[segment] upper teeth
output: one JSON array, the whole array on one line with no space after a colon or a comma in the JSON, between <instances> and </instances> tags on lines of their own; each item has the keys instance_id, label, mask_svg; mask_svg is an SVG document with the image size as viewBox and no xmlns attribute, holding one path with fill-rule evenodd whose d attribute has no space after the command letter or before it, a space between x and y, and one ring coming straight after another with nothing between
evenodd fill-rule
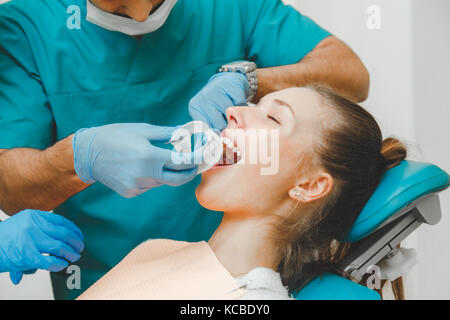
<instances>
[{"instance_id":1,"label":"upper teeth","mask_svg":"<svg viewBox=\"0 0 450 320\"><path fill-rule=\"evenodd\" d=\"M241 155L241 151L239 149L229 138L223 137L222 140L222 142L226 145L228 149L230 149L239 156Z\"/></svg>"}]
</instances>

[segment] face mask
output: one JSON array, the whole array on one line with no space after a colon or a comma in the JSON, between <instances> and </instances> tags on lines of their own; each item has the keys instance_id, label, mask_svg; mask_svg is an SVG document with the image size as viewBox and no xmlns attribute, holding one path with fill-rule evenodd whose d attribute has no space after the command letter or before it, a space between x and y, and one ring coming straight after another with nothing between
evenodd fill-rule
<instances>
[{"instance_id":1,"label":"face mask","mask_svg":"<svg viewBox=\"0 0 450 320\"><path fill-rule=\"evenodd\" d=\"M86 20L108 30L120 32L132 36L140 35L150 33L156 31L164 24L178 0L165 0L162 5L143 22L138 22L130 18L120 16L106 12L98 8L88 0L87 1L87 15Z\"/></svg>"}]
</instances>

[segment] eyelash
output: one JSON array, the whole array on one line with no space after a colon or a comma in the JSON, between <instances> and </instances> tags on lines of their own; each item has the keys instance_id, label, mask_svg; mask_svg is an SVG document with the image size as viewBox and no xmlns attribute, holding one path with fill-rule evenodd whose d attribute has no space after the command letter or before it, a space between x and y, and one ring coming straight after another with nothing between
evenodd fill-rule
<instances>
[{"instance_id":1,"label":"eyelash","mask_svg":"<svg viewBox=\"0 0 450 320\"><path fill-rule=\"evenodd\" d=\"M275 121L277 124L281 125L280 121L279 121L274 117L270 115L266 116L271 120Z\"/></svg>"}]
</instances>

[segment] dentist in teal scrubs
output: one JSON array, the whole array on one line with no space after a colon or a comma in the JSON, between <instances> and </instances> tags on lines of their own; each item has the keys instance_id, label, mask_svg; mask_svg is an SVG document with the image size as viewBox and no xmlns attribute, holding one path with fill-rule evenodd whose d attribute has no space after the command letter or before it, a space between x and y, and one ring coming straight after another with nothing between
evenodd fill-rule
<instances>
[{"instance_id":1,"label":"dentist in teal scrubs","mask_svg":"<svg viewBox=\"0 0 450 320\"><path fill-rule=\"evenodd\" d=\"M74 222L84 234L85 251L77 264L81 269L81 290L69 290L66 285L67 273L63 271L51 274L56 299L72 299L78 296L116 264L137 245L150 238L167 238L186 241L208 240L220 222L222 215L202 209L195 199L194 190L199 181L196 165L173 165L171 151L161 145L168 141L175 127L196 119L203 121L219 131L227 126L224 114L228 107L257 101L268 93L285 88L323 82L354 101L364 100L368 95L369 76L361 61L349 47L305 16L277 0L13 0L0 6L0 208L11 215L29 208L55 212Z\"/></svg>"}]
</instances>

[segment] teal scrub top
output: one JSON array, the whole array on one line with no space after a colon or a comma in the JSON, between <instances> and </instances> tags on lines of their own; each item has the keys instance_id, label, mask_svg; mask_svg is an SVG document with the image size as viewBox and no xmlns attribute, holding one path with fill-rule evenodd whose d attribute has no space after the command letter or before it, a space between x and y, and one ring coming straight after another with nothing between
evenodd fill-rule
<instances>
[{"instance_id":1,"label":"teal scrub top","mask_svg":"<svg viewBox=\"0 0 450 320\"><path fill-rule=\"evenodd\" d=\"M139 39L116 32L108 31L86 21L86 0L14 0L0 6L0 148L6 149L22 147L44 149L82 128L118 123L144 122L156 125L174 126L189 122L188 101L199 91L222 64L238 60L253 60L260 68L297 63L329 34L310 19L278 0L179 0L162 28ZM198 204L194 194L198 179L179 188L164 187L156 188L134 199L125 199L98 183L69 199L53 211L68 218L78 225L84 233L86 247L78 264L81 270L81 289L69 290L66 283L69 276L65 271L51 275L56 299L74 299L115 265L136 246L147 239L164 238L186 241L208 240L221 221L221 214L208 211ZM81 10L81 29L67 29L67 19L73 15L66 12L70 5L77 5Z\"/></svg>"}]
</instances>

